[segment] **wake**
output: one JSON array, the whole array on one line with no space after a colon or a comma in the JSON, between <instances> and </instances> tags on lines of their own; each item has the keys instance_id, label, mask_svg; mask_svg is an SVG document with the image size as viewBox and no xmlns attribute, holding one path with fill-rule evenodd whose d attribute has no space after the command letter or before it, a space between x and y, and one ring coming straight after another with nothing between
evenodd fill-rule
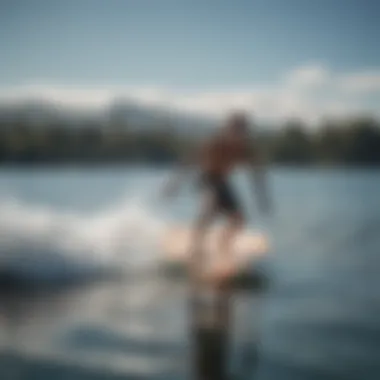
<instances>
[{"instance_id":1,"label":"wake","mask_svg":"<svg viewBox=\"0 0 380 380\"><path fill-rule=\"evenodd\" d=\"M0 272L10 272L32 278L48 279L52 280L67 277L81 276L89 273L121 270L125 272L148 268L155 265L158 260L157 245L165 223L154 211L152 205L142 199L126 197L112 206L89 213L64 212L40 205L31 205L16 199L4 198L0 200Z\"/></svg>"}]
</instances>

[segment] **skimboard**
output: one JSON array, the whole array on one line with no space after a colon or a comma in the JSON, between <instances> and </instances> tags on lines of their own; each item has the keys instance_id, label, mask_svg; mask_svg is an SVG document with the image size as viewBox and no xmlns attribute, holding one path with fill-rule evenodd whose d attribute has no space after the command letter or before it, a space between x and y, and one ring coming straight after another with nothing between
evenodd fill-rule
<instances>
[{"instance_id":1,"label":"skimboard","mask_svg":"<svg viewBox=\"0 0 380 380\"><path fill-rule=\"evenodd\" d=\"M269 242L265 234L256 231L248 230L244 230L236 235L232 244L230 257L226 258L221 251L219 244L220 235L222 231L220 227L212 227L207 231L201 251L201 266L202 270L201 277L207 282L216 282L219 280L229 279L238 276L246 271L248 265L258 260L266 255L269 250ZM164 262L169 265L186 268L190 265L191 259L191 253L193 230L187 226L169 226L163 233L161 244L161 248L164 258Z\"/></svg>"}]
</instances>

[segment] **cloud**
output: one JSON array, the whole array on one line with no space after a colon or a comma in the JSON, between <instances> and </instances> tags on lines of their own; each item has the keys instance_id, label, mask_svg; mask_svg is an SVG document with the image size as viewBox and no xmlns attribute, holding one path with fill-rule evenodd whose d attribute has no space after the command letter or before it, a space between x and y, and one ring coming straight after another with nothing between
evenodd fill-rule
<instances>
[{"instance_id":1,"label":"cloud","mask_svg":"<svg viewBox=\"0 0 380 380\"><path fill-rule=\"evenodd\" d=\"M244 110L261 120L276 121L294 117L310 122L314 122L325 116L349 116L356 113L370 113L380 117L379 110L374 106L375 102L368 101L368 97L373 97L380 94L380 69L343 73L335 73L325 65L313 63L308 65L297 67L284 73L277 82L268 83L264 85L253 84L235 88L203 89L193 90L154 86L92 86L84 87L63 85L31 84L9 88L0 88L0 102L13 103L30 99L50 102L58 106L81 109L101 109L107 107L116 99L125 99L145 105L161 107L168 109L222 117L234 109Z\"/></svg>"},{"instance_id":2,"label":"cloud","mask_svg":"<svg viewBox=\"0 0 380 380\"><path fill-rule=\"evenodd\" d=\"M369 70L348 75L343 75L341 78L341 85L343 89L351 93L357 93L366 94L371 93L380 92L380 69L375 70Z\"/></svg>"},{"instance_id":3,"label":"cloud","mask_svg":"<svg viewBox=\"0 0 380 380\"><path fill-rule=\"evenodd\" d=\"M330 73L327 68L322 65L318 64L312 64L310 65L302 66L290 71L290 72L285 75L285 80L287 84L291 87L296 88L310 88L319 87L325 85L329 79Z\"/></svg>"}]
</instances>

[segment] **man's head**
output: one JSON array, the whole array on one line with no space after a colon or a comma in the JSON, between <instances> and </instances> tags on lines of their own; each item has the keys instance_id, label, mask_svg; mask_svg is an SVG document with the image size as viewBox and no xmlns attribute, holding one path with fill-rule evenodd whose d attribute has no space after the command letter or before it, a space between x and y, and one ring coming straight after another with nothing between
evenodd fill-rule
<instances>
[{"instance_id":1,"label":"man's head","mask_svg":"<svg viewBox=\"0 0 380 380\"><path fill-rule=\"evenodd\" d=\"M226 131L228 136L232 138L244 138L247 136L249 128L249 124L247 116L242 112L234 112L227 118L226 125Z\"/></svg>"}]
</instances>

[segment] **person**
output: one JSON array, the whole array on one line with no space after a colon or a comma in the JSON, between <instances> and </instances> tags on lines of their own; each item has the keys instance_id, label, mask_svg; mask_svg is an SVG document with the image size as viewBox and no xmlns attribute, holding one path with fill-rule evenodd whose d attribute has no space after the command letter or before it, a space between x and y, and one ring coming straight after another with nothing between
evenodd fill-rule
<instances>
[{"instance_id":1,"label":"person","mask_svg":"<svg viewBox=\"0 0 380 380\"><path fill-rule=\"evenodd\" d=\"M248 119L244 113L234 112L226 119L225 124L218 132L206 141L192 154L183 161L181 167L185 169L194 164L199 170L199 186L202 191L201 207L194 226L191 253L193 260L193 275L200 273L202 245L209 226L219 216L226 217L227 223L220 236L218 243L219 251L222 256L221 265L215 273L217 280L222 280L232 274L234 269L232 259L232 244L237 233L244 227L245 219L242 205L229 181L230 174L238 165L246 165L253 169L253 182L260 210L265 213L269 213L270 207L265 171L262 159L259 153L258 144L251 136ZM175 177L168 182L164 189L164 195L168 197L176 193L180 182L186 170L180 170L180 177Z\"/></svg>"}]
</instances>

